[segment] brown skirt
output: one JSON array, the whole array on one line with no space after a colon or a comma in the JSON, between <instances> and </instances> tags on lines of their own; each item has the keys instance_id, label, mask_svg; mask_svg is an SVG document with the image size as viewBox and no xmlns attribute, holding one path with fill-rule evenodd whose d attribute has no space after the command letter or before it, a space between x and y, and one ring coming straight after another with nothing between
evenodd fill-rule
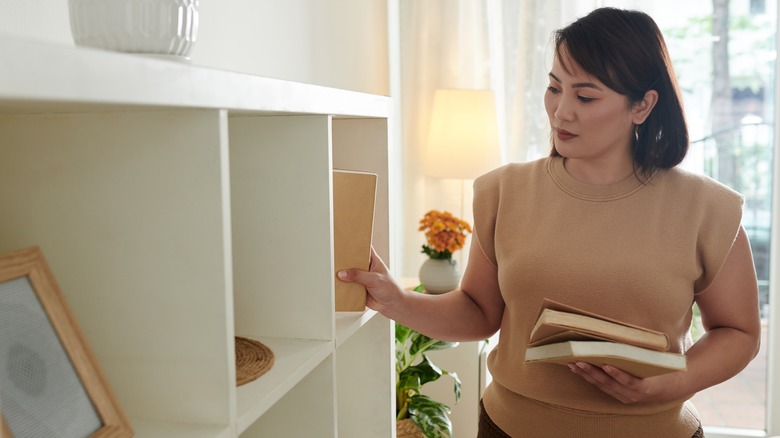
<instances>
[{"instance_id":1,"label":"brown skirt","mask_svg":"<svg viewBox=\"0 0 780 438\"><path fill-rule=\"evenodd\" d=\"M478 423L478 434L477 438L512 438L497 426L489 417L484 408L482 401L480 401L480 411ZM699 427L691 438L705 438L704 432L702 427L700 424Z\"/></svg>"}]
</instances>

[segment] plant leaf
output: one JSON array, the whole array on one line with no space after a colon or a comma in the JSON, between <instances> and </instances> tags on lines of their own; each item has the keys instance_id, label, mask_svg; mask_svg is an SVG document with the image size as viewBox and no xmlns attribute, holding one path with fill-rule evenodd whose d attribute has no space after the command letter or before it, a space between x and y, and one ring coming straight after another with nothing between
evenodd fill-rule
<instances>
[{"instance_id":1,"label":"plant leaf","mask_svg":"<svg viewBox=\"0 0 780 438\"><path fill-rule=\"evenodd\" d=\"M427 355L423 355L423 359L421 363L406 369L401 379L412 378L419 379L419 387L414 388L417 392L421 392L421 387L427 383L438 380L442 375L447 375L453 379L453 389L456 403L460 400L462 384L456 372L451 373L441 369L430 360Z\"/></svg>"},{"instance_id":2,"label":"plant leaf","mask_svg":"<svg viewBox=\"0 0 780 438\"><path fill-rule=\"evenodd\" d=\"M450 438L452 434L452 425L448 416L451 411L448 406L423 395L418 395L411 399L409 405L409 418L417 425L427 438Z\"/></svg>"},{"instance_id":3,"label":"plant leaf","mask_svg":"<svg viewBox=\"0 0 780 438\"><path fill-rule=\"evenodd\" d=\"M459 400L461 396L461 382L457 375L457 373L453 372L449 372L443 371L443 373L449 375L454 381L454 388L453 388L455 396L455 402L457 403Z\"/></svg>"},{"instance_id":4,"label":"plant leaf","mask_svg":"<svg viewBox=\"0 0 780 438\"><path fill-rule=\"evenodd\" d=\"M411 343L409 350L410 355L413 356L424 352L452 348L460 344L457 342L449 342L432 339L414 330L410 337Z\"/></svg>"},{"instance_id":5,"label":"plant leaf","mask_svg":"<svg viewBox=\"0 0 780 438\"><path fill-rule=\"evenodd\" d=\"M432 363L430 359L425 355L423 355L423 359L419 364L409 367L402 373L410 376L416 376L420 382L420 386L432 381L438 380L443 375L442 370Z\"/></svg>"},{"instance_id":6,"label":"plant leaf","mask_svg":"<svg viewBox=\"0 0 780 438\"><path fill-rule=\"evenodd\" d=\"M406 350L403 344L396 342L395 354L396 358L396 371L399 372L404 369L408 366L406 358Z\"/></svg>"},{"instance_id":7,"label":"plant leaf","mask_svg":"<svg viewBox=\"0 0 780 438\"><path fill-rule=\"evenodd\" d=\"M413 331L413 330L401 324L397 323L395 325L395 338L396 342L403 344L409 337Z\"/></svg>"},{"instance_id":8,"label":"plant leaf","mask_svg":"<svg viewBox=\"0 0 780 438\"><path fill-rule=\"evenodd\" d=\"M461 394L461 382L456 374L442 370L432 362L425 352L456 347L459 343L435 340L396 322L395 328L396 368L396 415L397 419L411 418L427 437L436 438L451 438L452 428L449 418L450 408L446 405L421 394L421 389L424 384L438 379L445 373L454 379L455 403L459 401ZM424 292L423 285L414 288L418 292ZM420 363L414 364L420 356Z\"/></svg>"},{"instance_id":9,"label":"plant leaf","mask_svg":"<svg viewBox=\"0 0 780 438\"><path fill-rule=\"evenodd\" d=\"M397 387L399 391L412 391L416 394L420 393L421 387L423 383L421 381L420 375L414 367L410 367L412 368L407 368L404 372L400 373L398 377Z\"/></svg>"}]
</instances>

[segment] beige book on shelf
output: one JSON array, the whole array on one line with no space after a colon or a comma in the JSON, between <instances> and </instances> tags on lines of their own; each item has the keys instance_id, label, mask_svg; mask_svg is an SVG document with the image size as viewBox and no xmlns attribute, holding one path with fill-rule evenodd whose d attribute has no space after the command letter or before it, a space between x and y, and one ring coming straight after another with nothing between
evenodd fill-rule
<instances>
[{"instance_id":1,"label":"beige book on shelf","mask_svg":"<svg viewBox=\"0 0 780 438\"><path fill-rule=\"evenodd\" d=\"M548 299L545 300L530 337L529 346L534 347L563 341L578 340L606 340L619 342L659 351L666 351L669 347L668 337L665 333L641 327L599 315Z\"/></svg>"},{"instance_id":2,"label":"beige book on shelf","mask_svg":"<svg viewBox=\"0 0 780 438\"><path fill-rule=\"evenodd\" d=\"M368 270L372 240L377 180L377 175L373 173L334 169L333 174L334 255L335 272L345 269L356 268ZM335 279L335 311L365 311L367 289L359 283L349 283Z\"/></svg>"},{"instance_id":3,"label":"beige book on shelf","mask_svg":"<svg viewBox=\"0 0 780 438\"><path fill-rule=\"evenodd\" d=\"M685 370L687 362L685 356L681 354L651 350L626 344L607 341L567 341L527 348L525 358L526 362L547 362L565 365L572 362L581 361L600 367L608 364L640 378L650 377L676 371Z\"/></svg>"}]
</instances>

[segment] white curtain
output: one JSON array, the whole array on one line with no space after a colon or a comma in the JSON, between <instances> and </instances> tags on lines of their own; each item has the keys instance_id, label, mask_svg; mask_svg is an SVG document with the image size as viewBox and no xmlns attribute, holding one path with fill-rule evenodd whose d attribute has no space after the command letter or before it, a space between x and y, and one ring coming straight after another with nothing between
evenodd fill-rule
<instances>
[{"instance_id":1,"label":"white curtain","mask_svg":"<svg viewBox=\"0 0 780 438\"><path fill-rule=\"evenodd\" d=\"M550 37L553 30L564 25L603 3L599 1L547 0L399 0L400 70L400 108L402 159L401 167L403 210L396 216L400 222L397 228L402 238L399 246L401 266L397 273L405 277L415 277L425 256L419 253L424 237L417 229L418 220L430 209L448 210L471 223L472 181L426 178L421 171L432 100L436 88L492 89L495 94L504 162L524 161L548 154L549 136L542 98L546 86L551 57ZM463 267L468 250L468 246L454 256Z\"/></svg>"},{"instance_id":2,"label":"white curtain","mask_svg":"<svg viewBox=\"0 0 780 438\"><path fill-rule=\"evenodd\" d=\"M552 32L599 6L599 1L577 1L567 0L543 1L500 0L499 8L503 30L499 49L503 55L503 62L493 67L504 71L504 78L503 89L499 89L504 100L502 111L505 117L501 128L506 139L506 155L509 161L524 161L547 155L550 144L548 122L543 106L543 95L548 83L547 74L551 68L553 49L551 42Z\"/></svg>"},{"instance_id":3,"label":"white curtain","mask_svg":"<svg viewBox=\"0 0 780 438\"><path fill-rule=\"evenodd\" d=\"M434 90L440 88L491 89L491 65L488 33L487 0L401 0L399 17L400 35L400 90L402 162L401 171L403 199L403 208L398 229L403 241L400 246L402 267L395 271L406 277L416 277L420 266L426 256L420 253L421 246L425 243L423 234L417 231L419 220L429 209L448 210L470 222L470 194L461 193L465 187L470 193L470 184L459 180L426 178L422 174L422 163ZM456 258L465 255L467 248L456 253Z\"/></svg>"}]
</instances>

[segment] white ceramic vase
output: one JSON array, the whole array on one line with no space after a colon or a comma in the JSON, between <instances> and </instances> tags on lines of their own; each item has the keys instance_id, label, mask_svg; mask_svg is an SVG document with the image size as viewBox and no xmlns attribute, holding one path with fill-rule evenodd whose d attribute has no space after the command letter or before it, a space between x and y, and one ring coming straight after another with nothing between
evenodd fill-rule
<instances>
[{"instance_id":1,"label":"white ceramic vase","mask_svg":"<svg viewBox=\"0 0 780 438\"><path fill-rule=\"evenodd\" d=\"M187 60L197 37L199 0L69 0L69 11L72 36L76 45L117 51L183 59Z\"/></svg>"},{"instance_id":2,"label":"white ceramic vase","mask_svg":"<svg viewBox=\"0 0 780 438\"><path fill-rule=\"evenodd\" d=\"M421 266L419 274L419 278L427 293L435 294L439 294L451 291L459 287L461 276L459 268L455 260L439 259L434 259L428 258Z\"/></svg>"}]
</instances>

